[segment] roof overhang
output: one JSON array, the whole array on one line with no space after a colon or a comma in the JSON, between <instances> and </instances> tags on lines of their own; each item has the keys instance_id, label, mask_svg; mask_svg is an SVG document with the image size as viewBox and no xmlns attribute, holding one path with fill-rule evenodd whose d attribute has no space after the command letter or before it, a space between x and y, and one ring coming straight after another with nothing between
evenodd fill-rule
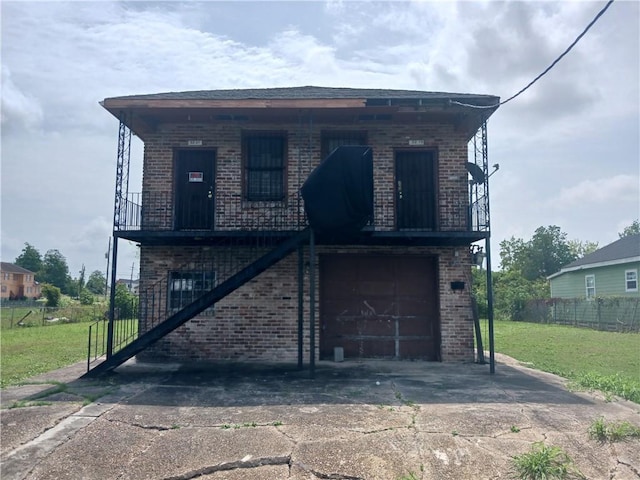
<instances>
[{"instance_id":1,"label":"roof overhang","mask_svg":"<svg viewBox=\"0 0 640 480\"><path fill-rule=\"evenodd\" d=\"M547 277L548 281L565 273L596 268L601 267L605 267L625 264L637 262L640 262L640 256L626 258L613 260L581 265L573 267L560 269L560 271Z\"/></svg>"},{"instance_id":2,"label":"roof overhang","mask_svg":"<svg viewBox=\"0 0 640 480\"><path fill-rule=\"evenodd\" d=\"M131 129L133 133L143 138L147 135L156 131L159 125L170 123L188 123L199 124L214 123L239 124L266 123L275 124L296 123L309 118L316 122L328 122L354 125L376 123L413 123L444 122L452 124L470 139L486 119L498 108L499 98L487 95L451 94L435 94L416 92L415 96L402 95L395 98L392 94L387 97L377 95L373 97L353 95L354 89L349 98L180 98L173 98L168 94L107 98L100 104L107 110ZM473 108L466 105L475 105L486 108Z\"/></svg>"}]
</instances>

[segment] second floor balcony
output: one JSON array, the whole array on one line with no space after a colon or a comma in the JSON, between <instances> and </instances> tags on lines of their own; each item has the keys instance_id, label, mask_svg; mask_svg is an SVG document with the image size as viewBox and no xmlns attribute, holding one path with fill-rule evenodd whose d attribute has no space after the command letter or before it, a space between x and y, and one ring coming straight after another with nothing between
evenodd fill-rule
<instances>
[{"instance_id":1,"label":"second floor balcony","mask_svg":"<svg viewBox=\"0 0 640 480\"><path fill-rule=\"evenodd\" d=\"M121 199L113 232L118 236L145 244L184 244L197 243L203 239L238 238L249 238L265 234L283 237L308 227L302 196L298 191L281 201L247 201L241 194L220 196L206 195L178 199L173 191L156 191L140 193L129 193L126 198ZM406 202L395 191L374 190L373 201L373 215L356 238L349 234L345 240L361 243L413 243L437 245L465 244L485 238L488 234L486 226L485 203L483 198L471 199L467 193L439 192ZM340 243L339 235L332 234L329 241Z\"/></svg>"}]
</instances>

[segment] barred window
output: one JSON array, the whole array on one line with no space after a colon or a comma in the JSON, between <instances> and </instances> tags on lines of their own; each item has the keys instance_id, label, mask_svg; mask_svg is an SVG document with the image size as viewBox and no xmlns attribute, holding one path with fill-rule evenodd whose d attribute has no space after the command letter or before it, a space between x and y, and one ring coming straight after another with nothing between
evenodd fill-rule
<instances>
[{"instance_id":1,"label":"barred window","mask_svg":"<svg viewBox=\"0 0 640 480\"><path fill-rule=\"evenodd\" d=\"M285 195L286 153L286 136L280 133L247 134L244 139L244 154L245 170L244 183L246 200L253 201L275 201L282 200Z\"/></svg>"},{"instance_id":2,"label":"barred window","mask_svg":"<svg viewBox=\"0 0 640 480\"><path fill-rule=\"evenodd\" d=\"M347 145L354 145L361 146L366 145L367 140L366 131L328 131L322 132L321 145L321 156L323 160L334 150L340 146Z\"/></svg>"},{"instance_id":3,"label":"barred window","mask_svg":"<svg viewBox=\"0 0 640 480\"><path fill-rule=\"evenodd\" d=\"M171 272L169 284L169 307L173 310L177 310L185 307L215 287L215 272L190 271L188 272Z\"/></svg>"}]
</instances>

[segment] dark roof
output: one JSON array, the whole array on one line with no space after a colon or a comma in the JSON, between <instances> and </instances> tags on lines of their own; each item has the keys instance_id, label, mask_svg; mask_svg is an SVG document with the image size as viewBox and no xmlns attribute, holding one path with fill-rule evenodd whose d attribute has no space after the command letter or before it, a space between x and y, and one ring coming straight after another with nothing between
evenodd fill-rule
<instances>
[{"instance_id":1,"label":"dark roof","mask_svg":"<svg viewBox=\"0 0 640 480\"><path fill-rule=\"evenodd\" d=\"M636 234L624 237L581 258L563 267L563 270L599 263L626 259L629 258L640 257L640 234Z\"/></svg>"},{"instance_id":2,"label":"dark roof","mask_svg":"<svg viewBox=\"0 0 640 480\"><path fill-rule=\"evenodd\" d=\"M30 274L34 275L34 272L24 268L11 263L5 262L0 262L0 270L3 272L11 273Z\"/></svg>"},{"instance_id":3,"label":"dark roof","mask_svg":"<svg viewBox=\"0 0 640 480\"><path fill-rule=\"evenodd\" d=\"M177 92L173 92L115 97L119 99L142 100L146 99L181 100L238 100L261 99L357 99L361 98L382 100L389 99L414 99L437 100L451 99L472 101L477 100L484 100L483 104L491 105L499 103L499 97L488 95L482 95L462 93L451 93L407 90L340 88L309 86L299 87L217 90L208 90Z\"/></svg>"}]
</instances>

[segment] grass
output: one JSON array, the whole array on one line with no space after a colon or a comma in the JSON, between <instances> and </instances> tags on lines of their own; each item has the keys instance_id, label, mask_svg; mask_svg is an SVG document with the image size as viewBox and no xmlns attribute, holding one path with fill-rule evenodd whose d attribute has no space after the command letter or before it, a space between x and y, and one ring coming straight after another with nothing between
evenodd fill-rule
<instances>
[{"instance_id":1,"label":"grass","mask_svg":"<svg viewBox=\"0 0 640 480\"><path fill-rule=\"evenodd\" d=\"M607 332L556 325L503 321L496 321L494 325L496 351L508 355L537 369L557 374L571 380L574 386L579 388L600 390L609 395L615 395L640 404L640 334Z\"/></svg>"},{"instance_id":2,"label":"grass","mask_svg":"<svg viewBox=\"0 0 640 480\"><path fill-rule=\"evenodd\" d=\"M550 480L555 479L560 480L574 478L585 478L577 469L574 465L572 460L566 452L559 447L555 446L548 446L541 442L535 442L528 452L513 457L512 460L515 473L515 478L522 480Z\"/></svg>"},{"instance_id":3,"label":"grass","mask_svg":"<svg viewBox=\"0 0 640 480\"><path fill-rule=\"evenodd\" d=\"M88 324L84 323L70 323L40 327L18 328L3 330L0 337L1 364L0 377L0 387L18 384L30 377L75 363L86 358L87 354Z\"/></svg>"},{"instance_id":4,"label":"grass","mask_svg":"<svg viewBox=\"0 0 640 480\"><path fill-rule=\"evenodd\" d=\"M626 421L618 422L608 422L602 417L598 417L590 426L588 432L590 437L600 442L616 442L626 440L630 438L640 438L640 427L635 426Z\"/></svg>"}]
</instances>

